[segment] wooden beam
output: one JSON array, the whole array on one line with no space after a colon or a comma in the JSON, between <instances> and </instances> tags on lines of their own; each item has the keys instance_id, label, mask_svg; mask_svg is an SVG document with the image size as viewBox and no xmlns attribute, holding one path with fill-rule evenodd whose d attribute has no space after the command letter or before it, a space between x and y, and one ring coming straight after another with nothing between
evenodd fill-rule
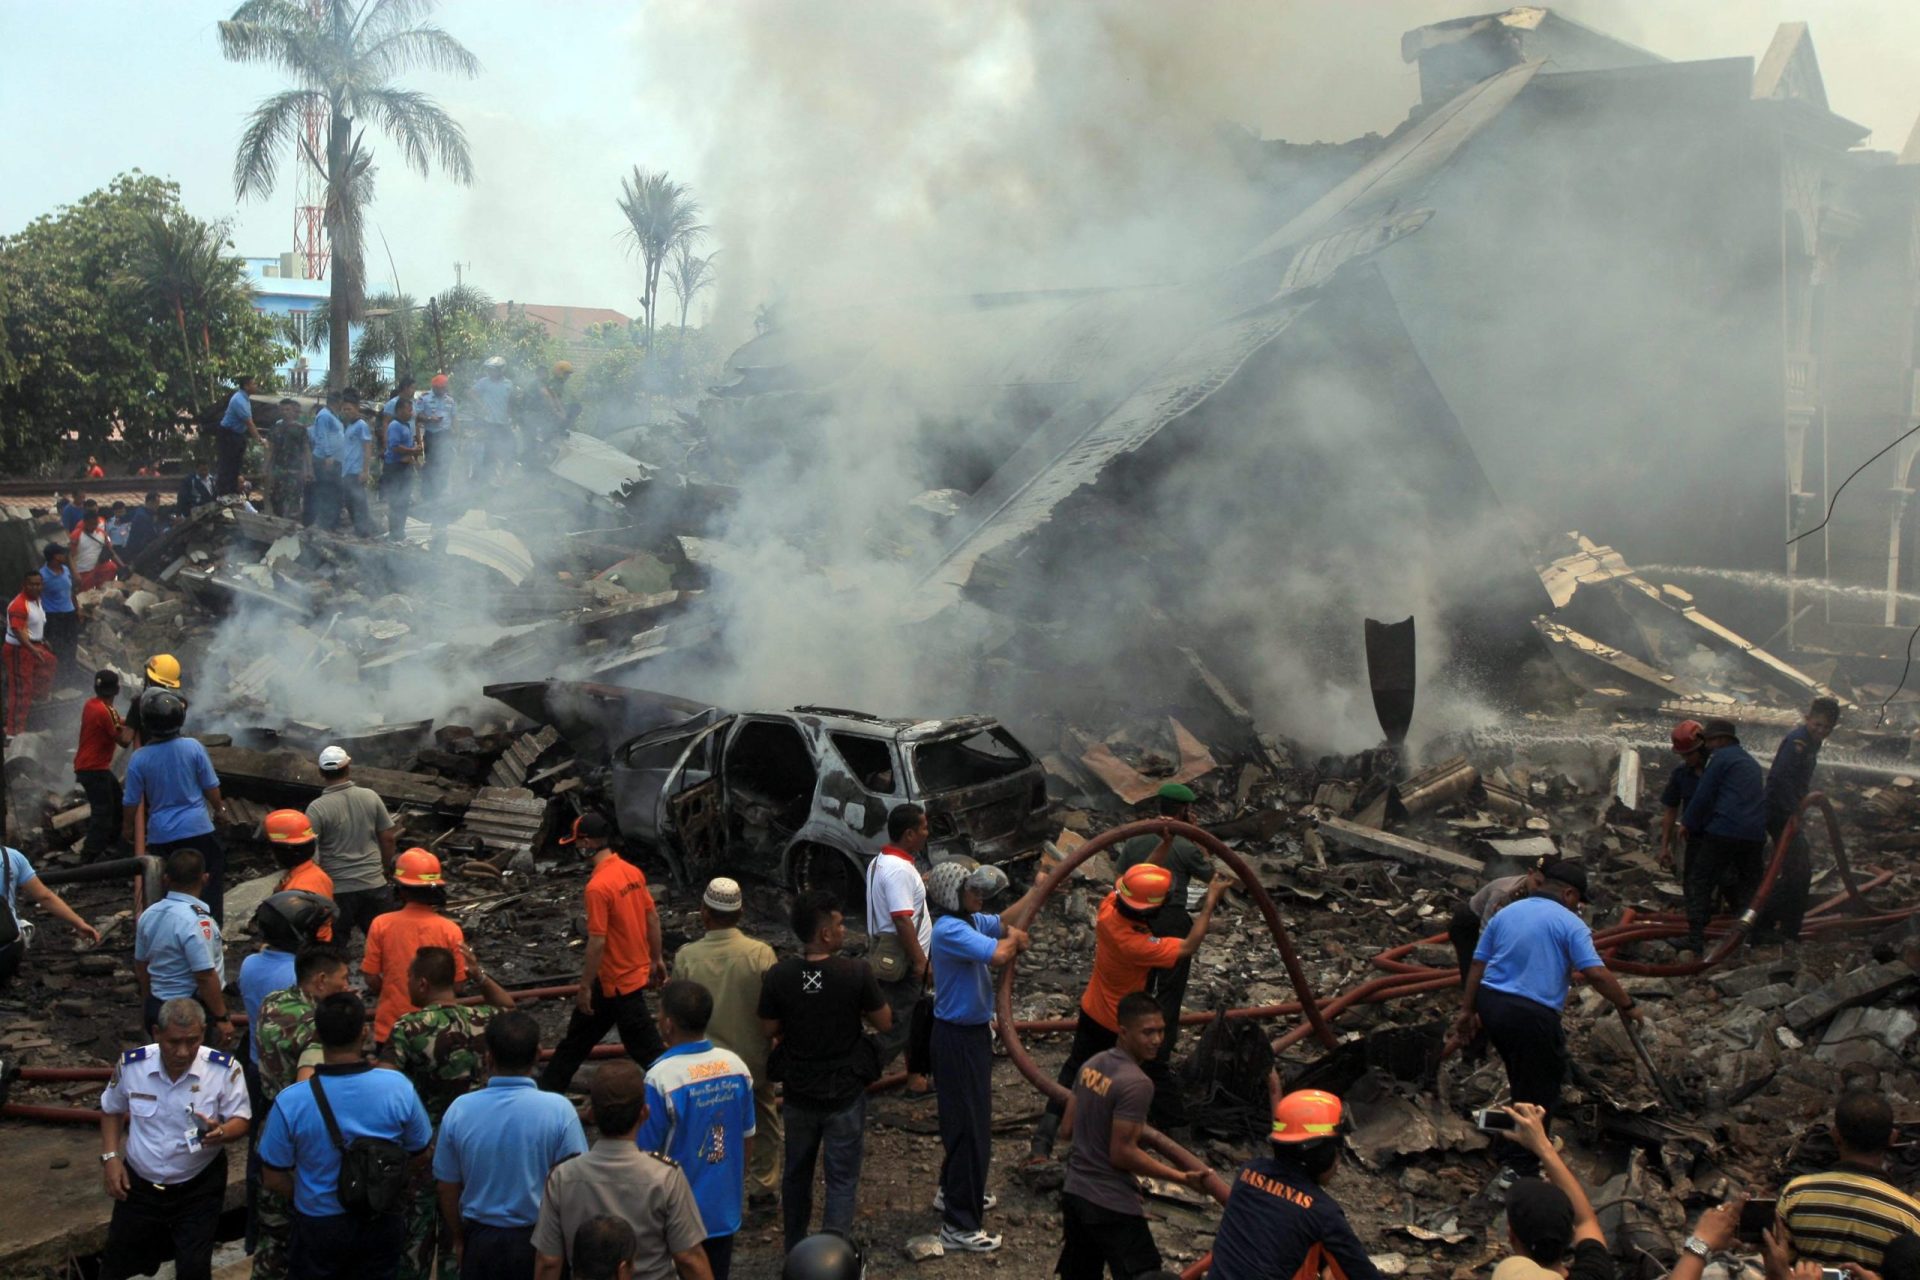
<instances>
[{"instance_id":1,"label":"wooden beam","mask_svg":"<svg viewBox=\"0 0 1920 1280\"><path fill-rule=\"evenodd\" d=\"M1485 871L1481 859L1408 838L1373 829L1329 815L1318 820L1318 830L1335 843L1411 865L1428 864L1479 875Z\"/></svg>"}]
</instances>

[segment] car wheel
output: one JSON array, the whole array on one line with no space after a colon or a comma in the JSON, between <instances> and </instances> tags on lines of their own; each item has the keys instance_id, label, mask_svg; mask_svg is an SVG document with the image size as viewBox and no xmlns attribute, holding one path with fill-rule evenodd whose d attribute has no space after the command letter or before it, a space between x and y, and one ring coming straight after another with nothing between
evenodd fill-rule
<instances>
[{"instance_id":1,"label":"car wheel","mask_svg":"<svg viewBox=\"0 0 1920 1280\"><path fill-rule=\"evenodd\" d=\"M827 892L842 903L845 914L851 919L864 909L864 885L850 857L840 850L824 845L808 844L795 851L792 863L794 886L800 892Z\"/></svg>"}]
</instances>

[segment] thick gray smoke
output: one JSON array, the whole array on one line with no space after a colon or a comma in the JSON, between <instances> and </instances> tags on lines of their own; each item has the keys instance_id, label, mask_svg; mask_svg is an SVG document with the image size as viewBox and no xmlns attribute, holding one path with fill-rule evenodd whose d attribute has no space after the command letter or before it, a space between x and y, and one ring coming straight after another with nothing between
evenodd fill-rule
<instances>
[{"instance_id":1,"label":"thick gray smoke","mask_svg":"<svg viewBox=\"0 0 1920 1280\"><path fill-rule=\"evenodd\" d=\"M919 574L910 499L944 480L930 461L942 422L959 432L1007 433L994 460L1020 436L985 408L1011 351L996 350L993 321L955 322L969 294L1178 283L1221 272L1276 225L1270 192L1250 181L1245 152L1284 75L1290 102L1317 76L1331 92L1362 92L1304 47L1331 16L1317 7L989 4L967 3L799 9L776 3L716 7L673 3L650 8L638 42L654 82L695 74L703 92L661 99L682 126L712 138L697 180L726 263L717 313L736 324L774 298L783 338L827 363L854 353L817 435L769 442L741 478L744 499L718 535L734 552L715 596L727 624L725 651L671 669L676 691L744 704L812 699L915 715L974 709L1004 633L976 610L952 610L911 631L896 622ZM1182 569L1197 589L1181 597L1182 625L1223 638L1247 656L1233 673L1264 722L1322 745L1356 747L1377 738L1359 655L1359 614L1426 614L1435 598L1420 573L1381 573L1393 540L1412 532L1390 516L1399 479L1377 487L1366 513L1329 511L1297 536L1351 553L1272 564L1273 522L1231 514L1218 495L1245 489L1254 454L1226 440L1207 466L1182 475L1137 512L1143 527L1172 524L1213 554ZM1090 548L1073 582L1031 586L1016 612L1067 628L1081 607L1106 607L1146 584L1127 555ZM1340 448L1377 413L1343 388L1306 410L1310 447ZM1156 673L1118 669L1130 637L1103 626L1080 639L1083 660L1116 686L1155 684ZM1409 93L1392 16L1382 26L1376 96L1393 116ZM1340 637L1297 634L1291 623L1337 599L1353 626ZM1065 708L1065 690L1019 688L1039 705L991 708L1015 717ZM1122 360L1079 395L1124 389L1149 370ZM1288 125L1290 139L1322 136L1310 109ZM1447 655L1430 640L1422 664L1436 672Z\"/></svg>"}]
</instances>

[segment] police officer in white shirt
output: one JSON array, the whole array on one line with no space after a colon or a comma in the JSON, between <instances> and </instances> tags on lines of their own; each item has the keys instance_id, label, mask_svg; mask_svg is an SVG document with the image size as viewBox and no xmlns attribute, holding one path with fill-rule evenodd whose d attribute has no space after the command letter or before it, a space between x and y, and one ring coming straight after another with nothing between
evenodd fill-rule
<instances>
[{"instance_id":1,"label":"police officer in white shirt","mask_svg":"<svg viewBox=\"0 0 1920 1280\"><path fill-rule=\"evenodd\" d=\"M99 1276L106 1280L150 1273L171 1253L179 1280L209 1280L216 1233L227 1184L227 1147L244 1140L252 1114L241 1066L232 1055L205 1047L206 1012L194 998L175 998L160 1006L156 1043L125 1052L100 1100L103 1179L107 1193L115 1200Z\"/></svg>"}]
</instances>

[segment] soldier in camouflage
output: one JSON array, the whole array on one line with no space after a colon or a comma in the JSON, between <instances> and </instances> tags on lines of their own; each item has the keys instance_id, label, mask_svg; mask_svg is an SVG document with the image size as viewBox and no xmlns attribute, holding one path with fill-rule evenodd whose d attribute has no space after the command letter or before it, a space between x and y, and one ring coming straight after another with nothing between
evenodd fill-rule
<instances>
[{"instance_id":1,"label":"soldier in camouflage","mask_svg":"<svg viewBox=\"0 0 1920 1280\"><path fill-rule=\"evenodd\" d=\"M469 947L461 947L468 974L480 987L485 1003L471 1006L458 1003L455 987L456 964L452 950L428 945L417 950L408 971L410 1000L419 1008L398 1018L381 1051L380 1066L402 1071L412 1083L437 1132L444 1113L455 1099L484 1084L486 1063L483 1036L490 1018L513 1005L513 998L484 971ZM456 1280L459 1271L451 1248L446 1245L431 1168L417 1170L408 1215L408 1241L400 1263L399 1280L434 1280L436 1252L440 1280Z\"/></svg>"},{"instance_id":2,"label":"soldier in camouflage","mask_svg":"<svg viewBox=\"0 0 1920 1280\"><path fill-rule=\"evenodd\" d=\"M259 1024L251 1029L258 1046L258 1069L262 1094L268 1108L255 1132L262 1131L274 1097L297 1080L304 1055L310 1067L319 1060L313 1013L315 1004L326 996L348 989L348 966L344 955L329 945L309 945L298 954L295 969L296 986L268 995L262 1003ZM255 1201L255 1242L251 1275L258 1280L286 1280L289 1267L287 1250L291 1224L291 1205L287 1199L262 1186Z\"/></svg>"}]
</instances>

